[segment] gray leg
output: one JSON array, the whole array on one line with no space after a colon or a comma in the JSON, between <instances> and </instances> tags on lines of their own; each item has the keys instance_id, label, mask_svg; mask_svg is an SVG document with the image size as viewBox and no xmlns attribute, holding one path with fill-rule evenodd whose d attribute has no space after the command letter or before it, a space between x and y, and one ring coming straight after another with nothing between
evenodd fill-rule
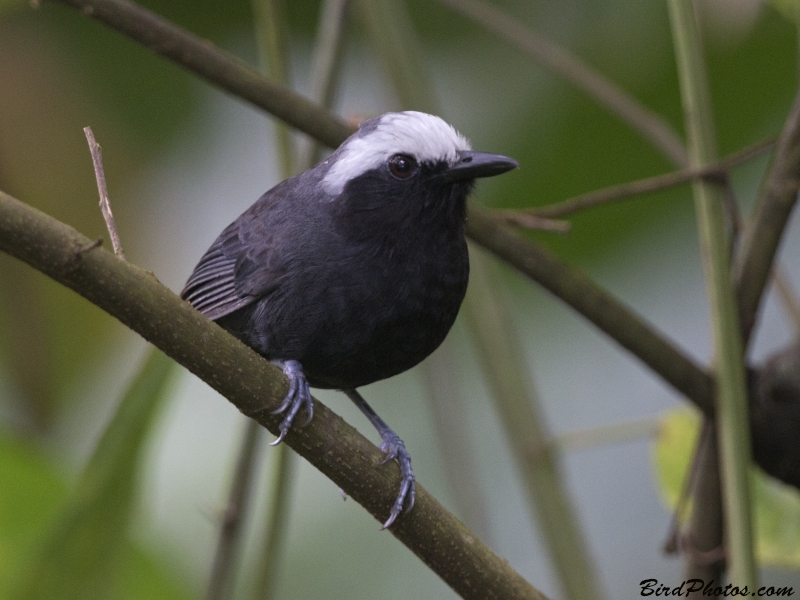
<instances>
[{"instance_id":1,"label":"gray leg","mask_svg":"<svg viewBox=\"0 0 800 600\"><path fill-rule=\"evenodd\" d=\"M313 415L313 399L300 362L295 360L271 361L281 367L290 382L290 388L280 407L271 414L282 414L289 409L279 427L280 435L271 445L278 445L285 437L301 407L305 407L307 416L304 426L311 422Z\"/></svg>"},{"instance_id":2,"label":"gray leg","mask_svg":"<svg viewBox=\"0 0 800 600\"><path fill-rule=\"evenodd\" d=\"M400 490L393 506L389 517L383 525L382 530L390 527L398 517L407 501L408 505L406 511L412 510L415 500L415 478L411 466L411 460L410 455L406 449L404 443L394 431L381 419L356 390L342 390L352 400L365 415L377 430L383 440L380 449L387 455L381 464L396 459L400 467L401 477L401 483Z\"/></svg>"}]
</instances>

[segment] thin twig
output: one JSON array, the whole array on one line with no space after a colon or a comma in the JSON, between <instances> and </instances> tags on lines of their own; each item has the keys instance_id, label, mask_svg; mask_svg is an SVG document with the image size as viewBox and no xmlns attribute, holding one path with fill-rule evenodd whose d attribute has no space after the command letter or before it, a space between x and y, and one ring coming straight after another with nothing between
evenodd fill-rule
<instances>
[{"instance_id":1,"label":"thin twig","mask_svg":"<svg viewBox=\"0 0 800 600\"><path fill-rule=\"evenodd\" d=\"M713 439L713 421L702 417L702 424L696 440L692 459L682 481L681 488L673 510L667 539L663 545L663 551L667 554L675 554L682 548L680 543L682 522L689 513L692 490L697 480L697 474L702 463L703 454L709 440Z\"/></svg>"},{"instance_id":2,"label":"thin twig","mask_svg":"<svg viewBox=\"0 0 800 600\"><path fill-rule=\"evenodd\" d=\"M205 595L205 600L219 600L230 597L232 584L231 579L240 549L243 529L242 525L245 519L251 495L258 436L262 428L254 419L247 419L243 438L225 510L223 514L217 546Z\"/></svg>"},{"instance_id":3,"label":"thin twig","mask_svg":"<svg viewBox=\"0 0 800 600\"><path fill-rule=\"evenodd\" d=\"M661 422L660 418L655 417L628 421L570 431L561 434L550 439L550 443L562 452L572 452L596 449L595 448L650 439L657 434Z\"/></svg>"},{"instance_id":4,"label":"thin twig","mask_svg":"<svg viewBox=\"0 0 800 600\"><path fill-rule=\"evenodd\" d=\"M759 142L732 154L715 164L700 168L690 168L622 184L575 196L561 202L545 206L510 210L500 209L492 213L511 223L526 227L526 219L532 216L550 218L562 217L603 204L632 196L654 192L701 178L721 183L728 171L734 167L753 159L774 146L776 139L772 139Z\"/></svg>"},{"instance_id":5,"label":"thin twig","mask_svg":"<svg viewBox=\"0 0 800 600\"><path fill-rule=\"evenodd\" d=\"M684 574L685 579L721 580L725 566L724 554L720 553L723 542L723 518L718 437L712 420L705 418L692 467L697 471L692 478L692 511L689 518L688 531L678 537L679 550L685 553L686 559Z\"/></svg>"},{"instance_id":6,"label":"thin twig","mask_svg":"<svg viewBox=\"0 0 800 600\"><path fill-rule=\"evenodd\" d=\"M97 143L91 128L88 126L83 129L89 145L94 167L100 200L99 205L109 233L115 255L120 259L125 260L125 256L122 247L115 221L110 206L102 158L101 146Z\"/></svg>"},{"instance_id":7,"label":"thin twig","mask_svg":"<svg viewBox=\"0 0 800 600\"><path fill-rule=\"evenodd\" d=\"M518 209L495 209L492 214L511 225L534 231L543 231L564 234L568 233L571 229L571 223L562 220L558 220L536 214L532 214L530 209L516 210Z\"/></svg>"},{"instance_id":8,"label":"thin twig","mask_svg":"<svg viewBox=\"0 0 800 600\"><path fill-rule=\"evenodd\" d=\"M648 140L676 165L683 166L687 164L686 148L679 137L664 119L643 105L621 88L587 65L577 57L551 41L529 29L493 5L477 0L439 0L439 1L498 35L509 42L601 104Z\"/></svg>"}]
</instances>

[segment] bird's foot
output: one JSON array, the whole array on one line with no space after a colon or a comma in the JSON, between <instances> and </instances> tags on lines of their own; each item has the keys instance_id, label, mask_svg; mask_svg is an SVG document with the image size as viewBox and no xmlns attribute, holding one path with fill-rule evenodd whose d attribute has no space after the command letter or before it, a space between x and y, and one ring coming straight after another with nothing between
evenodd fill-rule
<instances>
[{"instance_id":1,"label":"bird's foot","mask_svg":"<svg viewBox=\"0 0 800 600\"><path fill-rule=\"evenodd\" d=\"M394 460L398 462L400 468L401 478L400 490L392 507L389 517L380 529L386 529L392 525L403 510L406 504L405 512L410 511L414 505L416 493L415 478L411 465L411 458L402 440L393 431L389 430L382 434L383 441L380 448L386 455L381 464Z\"/></svg>"},{"instance_id":2,"label":"bird's foot","mask_svg":"<svg viewBox=\"0 0 800 600\"><path fill-rule=\"evenodd\" d=\"M305 407L307 418L303 426L307 425L311 422L313 415L313 399L301 363L295 360L290 360L278 363L289 380L290 384L289 390L281 405L271 414L281 414L286 413L279 427L280 435L271 445L275 446L281 443L287 434L300 408Z\"/></svg>"}]
</instances>

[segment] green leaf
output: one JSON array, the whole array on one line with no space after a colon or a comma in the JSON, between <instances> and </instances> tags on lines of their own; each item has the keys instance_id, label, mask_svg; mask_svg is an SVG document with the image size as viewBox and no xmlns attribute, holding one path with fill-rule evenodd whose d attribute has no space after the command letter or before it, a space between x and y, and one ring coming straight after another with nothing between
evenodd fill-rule
<instances>
[{"instance_id":1,"label":"green leaf","mask_svg":"<svg viewBox=\"0 0 800 600\"><path fill-rule=\"evenodd\" d=\"M31 551L33 541L42 535L46 523L52 520L62 506L67 494L67 487L35 446L29 442L16 439L3 432L0 436L0 488L0 598L5 599L11 579L11 574L17 570L23 557Z\"/></svg>"},{"instance_id":2,"label":"green leaf","mask_svg":"<svg viewBox=\"0 0 800 600\"><path fill-rule=\"evenodd\" d=\"M800 10L798 10L798 5L796 0L768 0L768 4L769 4L788 20L797 24L800 14Z\"/></svg>"},{"instance_id":3,"label":"green leaf","mask_svg":"<svg viewBox=\"0 0 800 600\"><path fill-rule=\"evenodd\" d=\"M765 474L754 466L751 472L752 482L755 498L755 532L756 554L760 566L795 569L800 568L800 491ZM690 463L699 431L700 420L696 411L678 410L664 415L653 449L654 471L658 488L666 507L670 510L674 509L683 485L684 478Z\"/></svg>"},{"instance_id":4,"label":"green leaf","mask_svg":"<svg viewBox=\"0 0 800 600\"><path fill-rule=\"evenodd\" d=\"M144 441L157 408L166 394L174 363L162 353L154 350L125 395L115 415L102 436L71 497L36 549L21 567L9 598L13 600L95 600L120 597L120 567L127 545L127 530L134 505L137 468Z\"/></svg>"}]
</instances>

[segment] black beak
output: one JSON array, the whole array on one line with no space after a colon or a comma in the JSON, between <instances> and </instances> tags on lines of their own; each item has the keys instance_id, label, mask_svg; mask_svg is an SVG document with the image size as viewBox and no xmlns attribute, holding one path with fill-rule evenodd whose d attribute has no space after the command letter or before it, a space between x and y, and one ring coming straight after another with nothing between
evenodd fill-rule
<instances>
[{"instance_id":1,"label":"black beak","mask_svg":"<svg viewBox=\"0 0 800 600\"><path fill-rule=\"evenodd\" d=\"M452 183L457 181L487 177L498 175L519 167L518 162L511 158L501 155L472 151L461 151L457 162L442 172L437 174L436 178L447 183Z\"/></svg>"}]
</instances>

